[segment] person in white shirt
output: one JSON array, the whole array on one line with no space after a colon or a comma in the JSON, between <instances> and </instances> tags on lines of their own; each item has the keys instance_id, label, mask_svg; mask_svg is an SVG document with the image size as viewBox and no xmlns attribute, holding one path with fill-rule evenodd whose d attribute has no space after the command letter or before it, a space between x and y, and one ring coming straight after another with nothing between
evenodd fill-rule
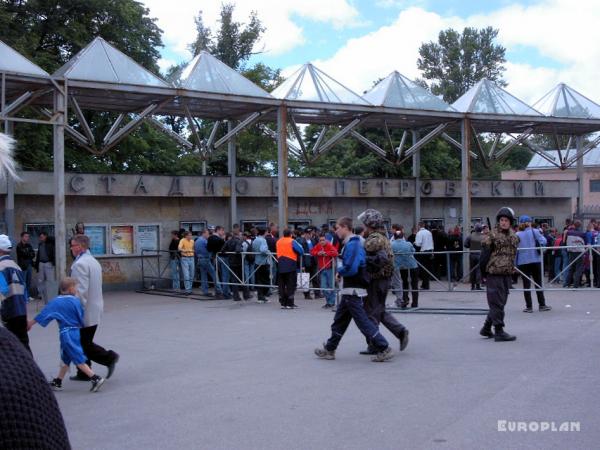
<instances>
[{"instance_id":1,"label":"person in white shirt","mask_svg":"<svg viewBox=\"0 0 600 450\"><path fill-rule=\"evenodd\" d=\"M414 245L418 253L416 256L420 266L420 277L422 281L421 289L426 290L430 289L429 284L430 278L433 268L433 262L434 254L433 256L434 245L432 233L427 229L424 222L419 222L418 226L419 230L416 235Z\"/></svg>"}]
</instances>

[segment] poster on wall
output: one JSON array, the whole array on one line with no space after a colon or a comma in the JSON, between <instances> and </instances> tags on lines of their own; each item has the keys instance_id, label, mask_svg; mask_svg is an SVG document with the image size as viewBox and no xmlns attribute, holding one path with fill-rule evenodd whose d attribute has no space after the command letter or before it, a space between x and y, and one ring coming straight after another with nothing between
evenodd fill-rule
<instances>
[{"instance_id":1,"label":"poster on wall","mask_svg":"<svg viewBox=\"0 0 600 450\"><path fill-rule=\"evenodd\" d=\"M106 226L85 226L84 231L85 235L89 237L90 243L90 247L89 249L93 256L104 255L107 253L106 242Z\"/></svg>"},{"instance_id":2,"label":"poster on wall","mask_svg":"<svg viewBox=\"0 0 600 450\"><path fill-rule=\"evenodd\" d=\"M134 253L133 244L133 226L111 226L111 244L112 254L119 255L129 255Z\"/></svg>"},{"instance_id":3,"label":"poster on wall","mask_svg":"<svg viewBox=\"0 0 600 450\"><path fill-rule=\"evenodd\" d=\"M153 250L155 251L159 249L159 229L158 225L138 225L136 238L137 244L137 248L140 253L144 250Z\"/></svg>"}]
</instances>

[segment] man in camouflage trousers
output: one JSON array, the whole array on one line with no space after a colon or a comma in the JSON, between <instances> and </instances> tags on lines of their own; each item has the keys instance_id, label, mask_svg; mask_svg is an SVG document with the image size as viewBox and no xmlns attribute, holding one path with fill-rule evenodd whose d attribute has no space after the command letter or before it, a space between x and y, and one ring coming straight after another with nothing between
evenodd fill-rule
<instances>
[{"instance_id":1,"label":"man in camouflage trousers","mask_svg":"<svg viewBox=\"0 0 600 450\"><path fill-rule=\"evenodd\" d=\"M398 322L392 314L386 311L386 300L392 276L394 272L394 257L390 241L383 230L383 216L378 210L368 209L357 217L365 226L366 230L365 234L366 238L364 245L367 257L367 271L370 277L370 281L367 290L368 297L365 306L367 314L377 325L382 324L399 340L401 352L407 347L409 340L409 331L405 326ZM376 354L377 352L367 339L368 349L359 353L364 354Z\"/></svg>"},{"instance_id":2,"label":"man in camouflage trousers","mask_svg":"<svg viewBox=\"0 0 600 450\"><path fill-rule=\"evenodd\" d=\"M480 331L480 335L489 338L494 337L496 342L516 340L516 336L512 336L504 331L504 310L509 293L519 238L513 231L511 227L515 218L513 210L507 207L502 207L497 214L497 226L484 239L482 243L482 252L480 260L482 274L487 274L486 283L487 299L489 307L489 312L483 327ZM495 333L491 332L494 325Z\"/></svg>"}]
</instances>

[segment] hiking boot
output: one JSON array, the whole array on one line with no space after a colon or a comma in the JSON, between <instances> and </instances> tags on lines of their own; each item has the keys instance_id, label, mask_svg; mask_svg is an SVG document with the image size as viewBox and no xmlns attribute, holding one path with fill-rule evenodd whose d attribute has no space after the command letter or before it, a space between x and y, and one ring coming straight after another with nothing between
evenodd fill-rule
<instances>
[{"instance_id":1,"label":"hiking boot","mask_svg":"<svg viewBox=\"0 0 600 450\"><path fill-rule=\"evenodd\" d=\"M367 349L359 352L359 354L364 355L377 355L377 353L378 353L376 349L368 347Z\"/></svg>"},{"instance_id":2,"label":"hiking boot","mask_svg":"<svg viewBox=\"0 0 600 450\"><path fill-rule=\"evenodd\" d=\"M329 360L334 360L335 358L335 350L333 351L327 350L324 344L323 348L316 348L314 351L315 355L322 359Z\"/></svg>"},{"instance_id":3,"label":"hiking boot","mask_svg":"<svg viewBox=\"0 0 600 450\"><path fill-rule=\"evenodd\" d=\"M113 360L112 361L108 367L108 371L106 377L106 379L109 379L112 375L114 373L115 367L120 357L118 353L113 352L114 354Z\"/></svg>"},{"instance_id":4,"label":"hiking boot","mask_svg":"<svg viewBox=\"0 0 600 450\"><path fill-rule=\"evenodd\" d=\"M552 310L552 307L551 307L547 305L544 305L539 307L539 311L548 311Z\"/></svg>"},{"instance_id":5,"label":"hiking boot","mask_svg":"<svg viewBox=\"0 0 600 450\"><path fill-rule=\"evenodd\" d=\"M533 311L532 307L525 307L527 308L523 309L523 312L526 313L533 313Z\"/></svg>"},{"instance_id":6,"label":"hiking boot","mask_svg":"<svg viewBox=\"0 0 600 450\"><path fill-rule=\"evenodd\" d=\"M52 390L57 391L62 391L63 389L62 384L62 380L59 378L55 378L49 382L49 384Z\"/></svg>"},{"instance_id":7,"label":"hiking boot","mask_svg":"<svg viewBox=\"0 0 600 450\"><path fill-rule=\"evenodd\" d=\"M503 342L514 341L516 340L516 336L511 335L500 329L501 330L496 330L494 337L495 342Z\"/></svg>"},{"instance_id":8,"label":"hiking boot","mask_svg":"<svg viewBox=\"0 0 600 450\"><path fill-rule=\"evenodd\" d=\"M394 357L394 354L390 346L387 347L382 351L378 353L372 358L371 359L372 362L384 362L390 360Z\"/></svg>"},{"instance_id":9,"label":"hiking boot","mask_svg":"<svg viewBox=\"0 0 600 450\"><path fill-rule=\"evenodd\" d=\"M97 392L104 383L105 381L106 380L98 375L95 375L90 379L92 386L90 390L92 392Z\"/></svg>"},{"instance_id":10,"label":"hiking boot","mask_svg":"<svg viewBox=\"0 0 600 450\"><path fill-rule=\"evenodd\" d=\"M484 325L481 329L479 333L482 336L488 338L492 338L494 337L494 333L492 331L491 326L488 326Z\"/></svg>"},{"instance_id":11,"label":"hiking boot","mask_svg":"<svg viewBox=\"0 0 600 450\"><path fill-rule=\"evenodd\" d=\"M405 328L401 333L399 341L400 341L400 351L404 351L407 347L409 342L409 330Z\"/></svg>"}]
</instances>

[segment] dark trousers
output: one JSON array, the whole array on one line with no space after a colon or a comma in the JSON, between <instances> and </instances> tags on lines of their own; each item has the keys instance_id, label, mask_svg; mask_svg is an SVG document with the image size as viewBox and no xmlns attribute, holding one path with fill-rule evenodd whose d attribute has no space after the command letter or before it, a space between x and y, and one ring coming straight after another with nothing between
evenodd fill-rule
<instances>
[{"instance_id":1,"label":"dark trousers","mask_svg":"<svg viewBox=\"0 0 600 450\"><path fill-rule=\"evenodd\" d=\"M418 267L413 269L400 269L400 274L402 279L403 289L403 299L402 303L405 307L409 302L409 290L411 293L412 303L412 307L418 307L419 288L418 284L419 280L418 275ZM410 289L409 286L409 277L410 279Z\"/></svg>"},{"instance_id":2,"label":"dark trousers","mask_svg":"<svg viewBox=\"0 0 600 450\"><path fill-rule=\"evenodd\" d=\"M263 285L267 286L270 285L270 269L269 265L258 265L256 271L255 275L256 285ZM257 291L258 299L266 299L269 293L269 287L257 287Z\"/></svg>"},{"instance_id":3,"label":"dark trousers","mask_svg":"<svg viewBox=\"0 0 600 450\"><path fill-rule=\"evenodd\" d=\"M494 275L488 274L486 280L486 291L489 310L486 322L486 326L493 326L502 329L504 326L504 318L505 314L504 309L507 302L509 291L511 284L511 275Z\"/></svg>"},{"instance_id":4,"label":"dark trousers","mask_svg":"<svg viewBox=\"0 0 600 450\"><path fill-rule=\"evenodd\" d=\"M81 345L85 355L89 359L85 362L90 366L92 361L102 365L107 366L113 362L117 355L114 351L105 349L99 345L93 342L94 336L97 330L97 325L86 327L80 329L80 333ZM78 370L78 376L86 377L87 376Z\"/></svg>"},{"instance_id":5,"label":"dark trousers","mask_svg":"<svg viewBox=\"0 0 600 450\"><path fill-rule=\"evenodd\" d=\"M568 252L568 259L570 266L568 270L568 274L564 284L566 286L573 284L574 288L579 288L581 284L582 275L584 270L584 257L583 253L577 252Z\"/></svg>"},{"instance_id":6,"label":"dark trousers","mask_svg":"<svg viewBox=\"0 0 600 450\"><path fill-rule=\"evenodd\" d=\"M369 317L377 325L380 323L384 325L396 338L400 339L405 331L405 327L400 323L396 319L392 314L386 311L386 300L390 283L389 279L380 279L376 280L372 280L367 290L368 294L367 300L365 303L365 309ZM372 347L371 340L367 337L367 344Z\"/></svg>"},{"instance_id":7,"label":"dark trousers","mask_svg":"<svg viewBox=\"0 0 600 450\"><path fill-rule=\"evenodd\" d=\"M230 277L230 282L235 284L231 284L231 289L233 297L233 300L241 300L240 295L240 289L243 293L243 297L246 299L250 298L249 287L246 285L242 286L238 285L243 279L243 267L240 265L230 266L234 276Z\"/></svg>"},{"instance_id":8,"label":"dark trousers","mask_svg":"<svg viewBox=\"0 0 600 450\"><path fill-rule=\"evenodd\" d=\"M31 350L29 344L29 339L27 329L27 316L23 315L14 317L7 320L3 320L6 329L13 333L31 354Z\"/></svg>"},{"instance_id":9,"label":"dark trousers","mask_svg":"<svg viewBox=\"0 0 600 450\"><path fill-rule=\"evenodd\" d=\"M480 262L480 253L474 254L469 254L470 272L470 282L472 286L479 285L481 284L481 272L479 264Z\"/></svg>"},{"instance_id":10,"label":"dark trousers","mask_svg":"<svg viewBox=\"0 0 600 450\"><path fill-rule=\"evenodd\" d=\"M325 348L330 351L334 351L338 346L351 321L353 320L363 335L370 341L372 346L378 351L382 351L388 347L388 342L380 333L377 326L372 320L370 320L364 307L364 303L361 297L349 295L342 295L335 314L331 329L332 334L325 345Z\"/></svg>"},{"instance_id":11,"label":"dark trousers","mask_svg":"<svg viewBox=\"0 0 600 450\"><path fill-rule=\"evenodd\" d=\"M294 296L296 288L297 278L295 270L294 272L280 273L278 275L279 300L282 306L294 306Z\"/></svg>"},{"instance_id":12,"label":"dark trousers","mask_svg":"<svg viewBox=\"0 0 600 450\"><path fill-rule=\"evenodd\" d=\"M541 263L531 263L517 266L522 273L523 287L525 289L531 289L531 277L534 281L535 285L541 286L542 278ZM537 286L534 286L536 293L539 306L545 306L545 299L543 290L537 288ZM532 300L531 291L524 290L524 296L527 308L532 308Z\"/></svg>"},{"instance_id":13,"label":"dark trousers","mask_svg":"<svg viewBox=\"0 0 600 450\"><path fill-rule=\"evenodd\" d=\"M420 278L422 281L422 289L429 289L430 285L430 281L431 275L433 268L433 260L434 256L433 253L425 252L417 255L417 259L422 266L420 269Z\"/></svg>"}]
</instances>

